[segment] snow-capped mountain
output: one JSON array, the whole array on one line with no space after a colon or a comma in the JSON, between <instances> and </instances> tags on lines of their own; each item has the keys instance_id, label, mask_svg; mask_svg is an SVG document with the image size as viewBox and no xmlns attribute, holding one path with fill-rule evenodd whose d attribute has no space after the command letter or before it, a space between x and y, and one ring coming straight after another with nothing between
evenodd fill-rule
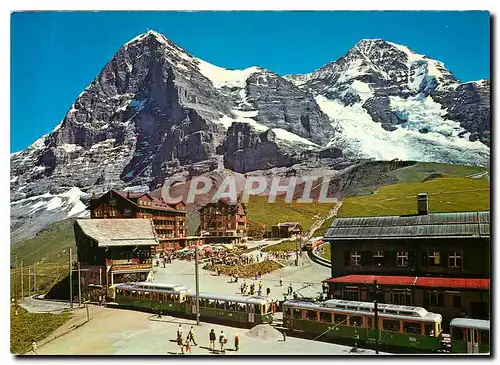
<instances>
[{"instance_id":1,"label":"snow-capped mountain","mask_svg":"<svg viewBox=\"0 0 500 365\"><path fill-rule=\"evenodd\" d=\"M193 56L155 31L147 31L123 45L89 86L79 95L63 119L51 133L41 137L25 150L11 154L11 209L33 197L56 196L78 189L86 194L130 186L155 188L168 176L181 172L196 175L223 167L240 173L286 166L316 158L356 159L371 158L384 160L401 159L485 165L489 164L489 80L461 84L442 63L411 51L407 47L380 40L362 40L342 57L309 74L282 77L268 70L255 66L240 70L223 69ZM32 212L25 204L22 212Z\"/></svg>"}]
</instances>

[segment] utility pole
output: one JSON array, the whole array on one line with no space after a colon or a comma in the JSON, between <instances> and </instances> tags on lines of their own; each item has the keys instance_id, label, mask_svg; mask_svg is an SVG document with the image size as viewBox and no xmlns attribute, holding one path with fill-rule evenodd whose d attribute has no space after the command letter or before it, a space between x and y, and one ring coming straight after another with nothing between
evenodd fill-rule
<instances>
[{"instance_id":1,"label":"utility pole","mask_svg":"<svg viewBox=\"0 0 500 365\"><path fill-rule=\"evenodd\" d=\"M199 281L198 260L198 241L196 242L195 251L195 272L196 292L196 321L197 325L200 325L200 321L199 316L200 318L199 307Z\"/></svg>"},{"instance_id":2,"label":"utility pole","mask_svg":"<svg viewBox=\"0 0 500 365\"><path fill-rule=\"evenodd\" d=\"M374 326L376 333L376 339L375 348L376 354L379 354L380 338L379 322L378 309L378 296L379 292L377 282L377 280L374 280L375 290L374 311Z\"/></svg>"},{"instance_id":3,"label":"utility pole","mask_svg":"<svg viewBox=\"0 0 500 365\"><path fill-rule=\"evenodd\" d=\"M15 259L15 263L14 278L14 301L15 311L15 315L18 315L18 310L17 291L17 280L16 276L18 267L18 257L16 253Z\"/></svg>"},{"instance_id":4,"label":"utility pole","mask_svg":"<svg viewBox=\"0 0 500 365\"><path fill-rule=\"evenodd\" d=\"M31 269L32 268L28 267L28 292L29 302L31 305Z\"/></svg>"},{"instance_id":5,"label":"utility pole","mask_svg":"<svg viewBox=\"0 0 500 365\"><path fill-rule=\"evenodd\" d=\"M34 280L33 285L34 289L33 291L35 294L37 290L36 277L36 263L37 265L36 261L33 266L33 274L34 278L32 279Z\"/></svg>"},{"instance_id":6,"label":"utility pole","mask_svg":"<svg viewBox=\"0 0 500 365\"><path fill-rule=\"evenodd\" d=\"M79 291L78 295L78 299L79 307L81 306L81 275L80 266L80 262L77 263L78 273L78 291Z\"/></svg>"},{"instance_id":7,"label":"utility pole","mask_svg":"<svg viewBox=\"0 0 500 365\"><path fill-rule=\"evenodd\" d=\"M73 305L72 280L72 250L73 249L69 248L69 293L70 299L69 297L70 303L70 308L73 309Z\"/></svg>"},{"instance_id":8,"label":"utility pole","mask_svg":"<svg viewBox=\"0 0 500 365\"><path fill-rule=\"evenodd\" d=\"M20 267L21 273L20 271L21 275L21 281L20 279L21 285L21 302L22 302L24 298L24 294L23 277L23 261L21 261L21 265Z\"/></svg>"}]
</instances>

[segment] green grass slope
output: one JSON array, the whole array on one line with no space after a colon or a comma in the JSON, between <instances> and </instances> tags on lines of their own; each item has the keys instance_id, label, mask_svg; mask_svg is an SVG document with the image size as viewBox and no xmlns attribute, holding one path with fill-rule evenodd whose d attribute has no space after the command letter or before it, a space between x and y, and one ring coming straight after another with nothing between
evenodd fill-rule
<instances>
[{"instance_id":1,"label":"green grass slope","mask_svg":"<svg viewBox=\"0 0 500 365\"><path fill-rule=\"evenodd\" d=\"M23 263L25 267L37 262L45 262L62 263L68 261L68 248L72 248L76 254L76 247L73 226L75 219L67 219L62 221L56 222L49 225L35 236L18 242L11 246L11 263L15 263L15 256L17 255L18 261Z\"/></svg>"}]
</instances>

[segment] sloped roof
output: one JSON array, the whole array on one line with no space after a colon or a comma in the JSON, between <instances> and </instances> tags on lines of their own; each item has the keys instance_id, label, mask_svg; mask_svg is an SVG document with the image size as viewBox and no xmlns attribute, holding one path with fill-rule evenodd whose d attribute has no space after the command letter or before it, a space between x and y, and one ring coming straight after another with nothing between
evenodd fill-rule
<instances>
[{"instance_id":1,"label":"sloped roof","mask_svg":"<svg viewBox=\"0 0 500 365\"><path fill-rule=\"evenodd\" d=\"M474 212L435 213L424 215L393 216L377 217L337 218L327 232L324 238L325 241L341 240L372 239L422 238L443 238L458 237L471 238L490 237L490 211Z\"/></svg>"},{"instance_id":2,"label":"sloped roof","mask_svg":"<svg viewBox=\"0 0 500 365\"><path fill-rule=\"evenodd\" d=\"M141 197L146 194L152 201L152 206L140 206L141 208L146 209L150 209L154 208L154 209L170 211L177 212L182 212L177 210L161 198L156 197L149 193L145 192L135 193L137 192L128 192L112 189L112 192L126 199L130 200L133 204L138 205L129 199L136 199Z\"/></svg>"},{"instance_id":3,"label":"sloped roof","mask_svg":"<svg viewBox=\"0 0 500 365\"><path fill-rule=\"evenodd\" d=\"M150 246L157 245L158 241L155 235L152 219L147 219L135 218L133 219L77 219L76 222L85 234L98 242L98 247L119 246Z\"/></svg>"}]
</instances>

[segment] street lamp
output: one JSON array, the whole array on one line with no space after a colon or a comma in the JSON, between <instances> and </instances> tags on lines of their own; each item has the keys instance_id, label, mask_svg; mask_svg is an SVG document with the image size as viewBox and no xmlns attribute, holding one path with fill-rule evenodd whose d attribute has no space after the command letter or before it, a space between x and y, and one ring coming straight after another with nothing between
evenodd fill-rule
<instances>
[{"instance_id":1,"label":"street lamp","mask_svg":"<svg viewBox=\"0 0 500 365\"><path fill-rule=\"evenodd\" d=\"M195 269L196 291L196 317L197 325L201 324L200 323L199 298L199 283L198 256L198 242L196 242L195 249ZM201 231L199 237L197 237L198 240L203 239L204 236L206 236L210 235L210 233L206 231Z\"/></svg>"}]
</instances>

